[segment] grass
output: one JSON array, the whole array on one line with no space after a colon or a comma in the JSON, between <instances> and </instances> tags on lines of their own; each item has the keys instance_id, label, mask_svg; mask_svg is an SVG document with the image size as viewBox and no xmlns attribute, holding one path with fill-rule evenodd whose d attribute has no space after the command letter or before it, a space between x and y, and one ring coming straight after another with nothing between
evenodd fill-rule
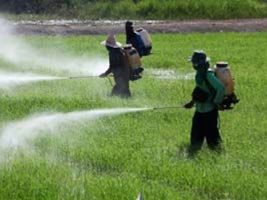
<instances>
[{"instance_id":1,"label":"grass","mask_svg":"<svg viewBox=\"0 0 267 200\"><path fill-rule=\"evenodd\" d=\"M1 151L1 155L6 158L0 164L0 199L135 199L141 190L145 199L248 199L265 199L267 195L266 158L266 118L267 110L265 85L266 75L266 41L267 33L217 33L195 34L152 34L154 55L142 59L145 69L154 68L175 69L182 73L194 71L186 59L194 49L203 48L211 58L212 64L219 60L225 60L229 62L236 81L236 92L241 101L234 110L220 113L221 129L225 151L219 155L205 148L193 159L188 158L186 151L189 135L193 110L175 109L142 112L103 118L95 121L81 121L58 130L56 134L40 136L34 140L31 148L10 152ZM19 120L35 113L50 111L67 112L98 108L133 107L178 105L189 100L194 80L160 80L144 75L143 79L131 83L132 98L128 100L108 97L111 87L108 81L104 79L61 80L41 82L17 87L12 91L1 90L0 102L0 122L3 128L10 121ZM58 50L63 50L75 56L97 54L107 59L107 51L99 44L106 36L63 37L36 37L21 37L36 48L49 52L55 44ZM0 69L19 68L2 59L0 63ZM117 40L124 41L124 36L120 35Z\"/></svg>"}]
</instances>

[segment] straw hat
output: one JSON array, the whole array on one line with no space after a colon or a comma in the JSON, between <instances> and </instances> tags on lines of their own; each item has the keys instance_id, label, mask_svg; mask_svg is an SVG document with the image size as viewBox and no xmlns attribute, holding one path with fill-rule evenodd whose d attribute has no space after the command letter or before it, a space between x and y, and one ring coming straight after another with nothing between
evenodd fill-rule
<instances>
[{"instance_id":1,"label":"straw hat","mask_svg":"<svg viewBox=\"0 0 267 200\"><path fill-rule=\"evenodd\" d=\"M117 42L115 36L116 35L110 34L109 34L106 40L101 42L102 45L108 46L114 48L120 48L122 46L121 43Z\"/></svg>"}]
</instances>

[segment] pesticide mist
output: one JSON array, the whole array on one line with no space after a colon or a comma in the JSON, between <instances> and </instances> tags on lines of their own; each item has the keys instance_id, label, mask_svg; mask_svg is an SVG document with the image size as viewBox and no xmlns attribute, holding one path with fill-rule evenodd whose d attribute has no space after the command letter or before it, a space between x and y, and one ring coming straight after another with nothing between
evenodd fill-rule
<instances>
[{"instance_id":1,"label":"pesticide mist","mask_svg":"<svg viewBox=\"0 0 267 200\"><path fill-rule=\"evenodd\" d=\"M46 69L52 72L56 72L60 74L69 76L76 75L98 75L106 69L108 65L107 59L98 58L94 57L79 57L71 55L65 55L60 52L54 53L53 55L42 52L25 41L21 37L15 36L16 31L9 22L5 20L0 18L0 42L1 46L0 51L0 61L2 60L13 64L19 68L31 72L35 72L41 69Z\"/></svg>"},{"instance_id":2,"label":"pesticide mist","mask_svg":"<svg viewBox=\"0 0 267 200\"><path fill-rule=\"evenodd\" d=\"M155 78L167 80L190 80L194 79L195 73L182 73L178 71L169 69L149 69L151 70L147 70L149 75L153 76Z\"/></svg>"},{"instance_id":3,"label":"pesticide mist","mask_svg":"<svg viewBox=\"0 0 267 200\"><path fill-rule=\"evenodd\" d=\"M126 113L144 111L150 108L117 108L115 109L98 109L94 110L80 111L65 113L47 113L37 114L19 121L16 121L8 124L0 129L0 150L7 149L16 149L20 147L30 146L32 140L43 134L56 134L65 129L69 126L74 123L84 123L88 121L92 121L106 116L112 116Z\"/></svg>"},{"instance_id":4,"label":"pesticide mist","mask_svg":"<svg viewBox=\"0 0 267 200\"><path fill-rule=\"evenodd\" d=\"M31 73L10 72L0 70L0 89L11 89L19 85L27 84L29 83L43 81L49 80L53 80L62 79L61 77L48 76Z\"/></svg>"}]
</instances>

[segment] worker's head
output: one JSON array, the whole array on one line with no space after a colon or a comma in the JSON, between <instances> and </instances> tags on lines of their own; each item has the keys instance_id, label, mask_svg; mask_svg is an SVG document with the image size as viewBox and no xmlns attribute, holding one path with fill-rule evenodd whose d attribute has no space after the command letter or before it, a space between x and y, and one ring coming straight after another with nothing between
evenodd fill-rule
<instances>
[{"instance_id":1,"label":"worker's head","mask_svg":"<svg viewBox=\"0 0 267 200\"><path fill-rule=\"evenodd\" d=\"M133 22L130 21L126 21L125 26L126 30L128 28L133 28Z\"/></svg>"},{"instance_id":2,"label":"worker's head","mask_svg":"<svg viewBox=\"0 0 267 200\"><path fill-rule=\"evenodd\" d=\"M129 21L126 21L125 26L126 35L128 33L130 33L134 32L133 22Z\"/></svg>"},{"instance_id":3,"label":"worker's head","mask_svg":"<svg viewBox=\"0 0 267 200\"><path fill-rule=\"evenodd\" d=\"M193 54L189 60L190 61L191 61L194 68L194 69L198 70L201 67L207 68L208 65L209 67L209 59L206 55L206 53L202 50L197 50L193 52Z\"/></svg>"},{"instance_id":4,"label":"worker's head","mask_svg":"<svg viewBox=\"0 0 267 200\"><path fill-rule=\"evenodd\" d=\"M109 48L119 48L121 47L121 43L117 42L114 34L110 34L108 35L106 40L101 42L101 44L106 46L109 51Z\"/></svg>"}]
</instances>

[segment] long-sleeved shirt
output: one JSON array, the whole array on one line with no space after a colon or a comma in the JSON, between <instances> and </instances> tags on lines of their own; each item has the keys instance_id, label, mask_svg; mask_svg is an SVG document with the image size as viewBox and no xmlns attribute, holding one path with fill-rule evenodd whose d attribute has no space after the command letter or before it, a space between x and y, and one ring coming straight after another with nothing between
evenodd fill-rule
<instances>
[{"instance_id":1,"label":"long-sleeved shirt","mask_svg":"<svg viewBox=\"0 0 267 200\"><path fill-rule=\"evenodd\" d=\"M202 113L209 112L216 108L223 100L224 96L224 86L219 79L215 76L214 72L210 71L207 72L206 81L202 81L201 85L196 83L197 86L209 93L209 96L206 102L202 103L203 102L196 102L196 111ZM212 87L215 93L215 94L212 92L210 87ZM209 84L208 86L207 84L207 80Z\"/></svg>"},{"instance_id":2,"label":"long-sleeved shirt","mask_svg":"<svg viewBox=\"0 0 267 200\"><path fill-rule=\"evenodd\" d=\"M126 80L129 80L129 66L128 66L124 56L120 48L111 48L109 52L109 68L106 70L105 75L109 75L107 74L112 73L114 74L114 77L122 77Z\"/></svg>"}]
</instances>

